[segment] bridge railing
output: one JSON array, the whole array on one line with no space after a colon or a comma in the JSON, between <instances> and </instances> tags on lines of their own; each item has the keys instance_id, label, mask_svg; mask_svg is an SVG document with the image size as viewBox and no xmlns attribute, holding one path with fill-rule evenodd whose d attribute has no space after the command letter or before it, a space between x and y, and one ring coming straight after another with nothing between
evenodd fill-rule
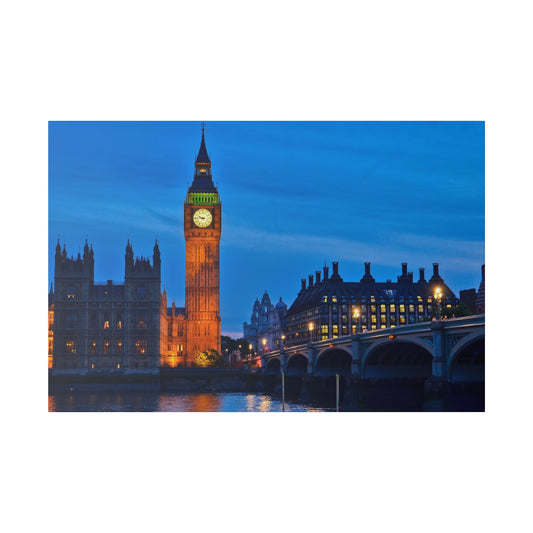
<instances>
[{"instance_id":1,"label":"bridge railing","mask_svg":"<svg viewBox=\"0 0 533 533\"><path fill-rule=\"evenodd\" d=\"M284 351L291 352L305 351L310 347L318 349L328 346L334 346L340 344L345 344L357 336L362 340L369 340L392 336L390 335L398 336L422 332L430 332L434 323L439 322L446 329L467 327L471 326L484 324L485 320L485 314L448 319L444 319L440 321L427 321L376 330L367 331L357 334L353 334L295 345L285 346ZM280 350L271 350L264 356L268 359L280 356Z\"/></svg>"}]
</instances>

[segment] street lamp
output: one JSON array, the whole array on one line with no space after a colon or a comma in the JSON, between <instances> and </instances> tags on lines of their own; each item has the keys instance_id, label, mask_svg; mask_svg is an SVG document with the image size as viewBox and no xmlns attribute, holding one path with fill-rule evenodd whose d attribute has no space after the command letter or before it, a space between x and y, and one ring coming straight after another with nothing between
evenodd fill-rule
<instances>
[{"instance_id":1,"label":"street lamp","mask_svg":"<svg viewBox=\"0 0 533 533\"><path fill-rule=\"evenodd\" d=\"M264 353L266 349L266 345L267 341L266 338L262 338L263 351Z\"/></svg>"},{"instance_id":2,"label":"street lamp","mask_svg":"<svg viewBox=\"0 0 533 533\"><path fill-rule=\"evenodd\" d=\"M361 329L360 324L360 311L358 307L355 307L353 311L353 317L356 321L356 333L360 333Z\"/></svg>"},{"instance_id":3,"label":"street lamp","mask_svg":"<svg viewBox=\"0 0 533 533\"><path fill-rule=\"evenodd\" d=\"M436 316L437 320L441 320L441 307L442 295L442 291L440 287L436 287L434 294L434 299L437 305L436 312Z\"/></svg>"},{"instance_id":4,"label":"street lamp","mask_svg":"<svg viewBox=\"0 0 533 533\"><path fill-rule=\"evenodd\" d=\"M314 327L314 323L313 322L309 322L308 326L309 332L309 337L312 342L312 340Z\"/></svg>"},{"instance_id":5,"label":"street lamp","mask_svg":"<svg viewBox=\"0 0 533 533\"><path fill-rule=\"evenodd\" d=\"M249 344L249 351L248 358L254 357L253 356L253 345L251 344Z\"/></svg>"},{"instance_id":6,"label":"street lamp","mask_svg":"<svg viewBox=\"0 0 533 533\"><path fill-rule=\"evenodd\" d=\"M286 337L283 333L281 336L281 349L285 348L284 347L284 342Z\"/></svg>"}]
</instances>

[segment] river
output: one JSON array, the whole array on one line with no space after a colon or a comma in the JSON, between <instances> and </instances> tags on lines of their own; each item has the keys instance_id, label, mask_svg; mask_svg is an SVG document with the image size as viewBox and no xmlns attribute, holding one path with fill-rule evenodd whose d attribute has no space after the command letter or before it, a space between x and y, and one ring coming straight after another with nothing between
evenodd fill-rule
<instances>
[{"instance_id":1,"label":"river","mask_svg":"<svg viewBox=\"0 0 533 533\"><path fill-rule=\"evenodd\" d=\"M207 393L185 394L174 392L164 392L142 391L137 392L107 391L96 391L92 392L77 391L69 393L56 393L49 395L48 403L50 412L68 411L83 412L230 412L277 412L281 411L298 412L318 412L336 409L331 407L321 406L312 402L299 402L293 401L287 402L283 405L280 399L270 394L258 393Z\"/></svg>"},{"instance_id":2,"label":"river","mask_svg":"<svg viewBox=\"0 0 533 533\"><path fill-rule=\"evenodd\" d=\"M299 391L287 390L286 403L282 403L280 391L244 392L185 392L150 390L73 390L51 391L49 395L49 411L94 412L295 412L319 412L336 410L335 388L331 385L319 394L304 396ZM447 389L445 393L435 398L426 393L422 384L397 383L389 382L367 384L360 388L358 394L341 389L339 411L484 411L484 384L454 386Z\"/></svg>"}]
</instances>

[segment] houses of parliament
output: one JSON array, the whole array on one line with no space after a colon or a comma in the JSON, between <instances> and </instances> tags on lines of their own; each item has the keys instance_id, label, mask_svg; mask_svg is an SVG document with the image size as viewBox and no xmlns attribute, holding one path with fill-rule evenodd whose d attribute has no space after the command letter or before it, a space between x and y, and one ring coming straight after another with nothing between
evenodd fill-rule
<instances>
[{"instance_id":1,"label":"houses of parliament","mask_svg":"<svg viewBox=\"0 0 533 533\"><path fill-rule=\"evenodd\" d=\"M135 257L132 245L128 240L125 251L125 271L123 284L109 280L106 284L94 284L94 249L86 241L82 255L68 257L65 244L62 249L59 240L56 247L54 281L49 294L49 358L48 365L53 374L119 371L123 373L157 373L160 367L192 366L199 352L212 349L220 353L221 335L219 265L219 247L221 232L221 201L211 175L211 163L206 147L203 126L201 144L195 163L194 180L188 189L184 205L185 262L185 307L168 306L166 291L161 292L161 259L159 245L156 238L151 258Z\"/></svg>"}]
</instances>

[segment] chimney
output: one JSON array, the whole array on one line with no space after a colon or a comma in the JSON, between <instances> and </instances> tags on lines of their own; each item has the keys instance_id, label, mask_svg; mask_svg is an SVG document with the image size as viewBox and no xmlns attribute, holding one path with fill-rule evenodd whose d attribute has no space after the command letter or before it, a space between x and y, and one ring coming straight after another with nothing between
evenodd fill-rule
<instances>
[{"instance_id":1,"label":"chimney","mask_svg":"<svg viewBox=\"0 0 533 533\"><path fill-rule=\"evenodd\" d=\"M438 277L439 275L439 263L433 263L433 275L434 277Z\"/></svg>"},{"instance_id":2,"label":"chimney","mask_svg":"<svg viewBox=\"0 0 533 533\"><path fill-rule=\"evenodd\" d=\"M425 277L423 276L425 276L424 272L425 272L424 268L419 268L420 277L419 281L425 281Z\"/></svg>"},{"instance_id":3,"label":"chimney","mask_svg":"<svg viewBox=\"0 0 533 533\"><path fill-rule=\"evenodd\" d=\"M402 276L407 276L407 262L406 264L405 262L401 264L402 268Z\"/></svg>"},{"instance_id":4,"label":"chimney","mask_svg":"<svg viewBox=\"0 0 533 533\"><path fill-rule=\"evenodd\" d=\"M333 262L333 276L339 276L338 271L338 262Z\"/></svg>"},{"instance_id":5,"label":"chimney","mask_svg":"<svg viewBox=\"0 0 533 533\"><path fill-rule=\"evenodd\" d=\"M371 276L371 264L370 262L366 262L364 263L365 269L365 276Z\"/></svg>"},{"instance_id":6,"label":"chimney","mask_svg":"<svg viewBox=\"0 0 533 533\"><path fill-rule=\"evenodd\" d=\"M323 270L324 280L327 280L329 276L329 267L325 266L324 265Z\"/></svg>"},{"instance_id":7,"label":"chimney","mask_svg":"<svg viewBox=\"0 0 533 533\"><path fill-rule=\"evenodd\" d=\"M303 278L301 280L301 289L302 291L306 289L306 280L307 279Z\"/></svg>"},{"instance_id":8,"label":"chimney","mask_svg":"<svg viewBox=\"0 0 533 533\"><path fill-rule=\"evenodd\" d=\"M315 278L315 283L318 284L321 282L321 273L320 271L316 271L315 273L316 279Z\"/></svg>"},{"instance_id":9,"label":"chimney","mask_svg":"<svg viewBox=\"0 0 533 533\"><path fill-rule=\"evenodd\" d=\"M308 275L308 285L310 289L313 285L313 275Z\"/></svg>"}]
</instances>

